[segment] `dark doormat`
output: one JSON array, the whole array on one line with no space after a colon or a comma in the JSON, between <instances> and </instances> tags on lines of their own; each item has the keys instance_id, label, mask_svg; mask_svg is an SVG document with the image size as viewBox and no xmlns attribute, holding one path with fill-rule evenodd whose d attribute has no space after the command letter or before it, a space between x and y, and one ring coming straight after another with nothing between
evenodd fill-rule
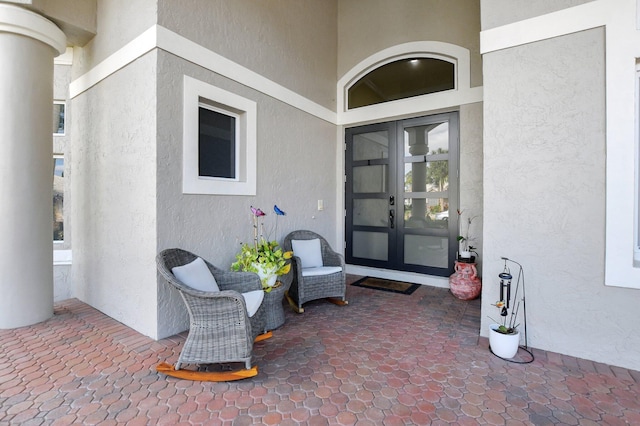
<instances>
[{"instance_id":1,"label":"dark doormat","mask_svg":"<svg viewBox=\"0 0 640 426\"><path fill-rule=\"evenodd\" d=\"M391 292L409 295L413 293L421 285L404 282L395 281L372 277L365 277L351 284L351 285L366 288Z\"/></svg>"}]
</instances>

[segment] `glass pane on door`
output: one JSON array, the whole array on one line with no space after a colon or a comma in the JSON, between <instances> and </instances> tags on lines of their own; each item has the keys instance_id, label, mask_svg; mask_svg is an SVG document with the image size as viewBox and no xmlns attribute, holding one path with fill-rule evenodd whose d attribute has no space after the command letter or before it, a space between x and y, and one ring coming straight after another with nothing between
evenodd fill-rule
<instances>
[{"instance_id":1,"label":"glass pane on door","mask_svg":"<svg viewBox=\"0 0 640 426\"><path fill-rule=\"evenodd\" d=\"M388 234L386 233L359 231L353 231L353 247L352 254L354 257L384 261L388 261Z\"/></svg>"},{"instance_id":2,"label":"glass pane on door","mask_svg":"<svg viewBox=\"0 0 640 426\"><path fill-rule=\"evenodd\" d=\"M364 193L383 193L387 191L388 185L388 169L387 165L384 164L380 165L375 165L356 167L353 168L353 194Z\"/></svg>"},{"instance_id":3,"label":"glass pane on door","mask_svg":"<svg viewBox=\"0 0 640 426\"><path fill-rule=\"evenodd\" d=\"M419 155L420 156L430 156L449 153L449 122L436 123L404 128L404 156L407 157Z\"/></svg>"},{"instance_id":4,"label":"glass pane on door","mask_svg":"<svg viewBox=\"0 0 640 426\"><path fill-rule=\"evenodd\" d=\"M405 235L404 244L404 263L409 264L433 267L444 268L448 268L448 252L449 248L448 241L448 237L413 235Z\"/></svg>"},{"instance_id":5,"label":"glass pane on door","mask_svg":"<svg viewBox=\"0 0 640 426\"><path fill-rule=\"evenodd\" d=\"M449 173L448 166L448 161L441 161L417 162L405 163L404 180L404 187L405 192L442 192L448 190L448 177Z\"/></svg>"},{"instance_id":6,"label":"glass pane on door","mask_svg":"<svg viewBox=\"0 0 640 426\"><path fill-rule=\"evenodd\" d=\"M448 208L449 206L447 198L429 199L423 198L406 198L404 202L404 228L443 229L448 229L449 213Z\"/></svg>"},{"instance_id":7,"label":"glass pane on door","mask_svg":"<svg viewBox=\"0 0 640 426\"><path fill-rule=\"evenodd\" d=\"M353 136L352 160L355 161L369 160L389 158L389 138L388 131L384 130L384 131L371 132L367 133L357 134Z\"/></svg>"},{"instance_id":8,"label":"glass pane on door","mask_svg":"<svg viewBox=\"0 0 640 426\"><path fill-rule=\"evenodd\" d=\"M387 227L389 214L388 205L388 201L385 199L353 199L353 225L362 226Z\"/></svg>"}]
</instances>

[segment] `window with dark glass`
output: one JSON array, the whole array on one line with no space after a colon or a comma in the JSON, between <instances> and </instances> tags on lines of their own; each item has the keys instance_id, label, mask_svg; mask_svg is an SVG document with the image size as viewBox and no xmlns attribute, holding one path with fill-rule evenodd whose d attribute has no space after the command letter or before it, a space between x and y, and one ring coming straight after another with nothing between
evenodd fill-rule
<instances>
[{"instance_id":1,"label":"window with dark glass","mask_svg":"<svg viewBox=\"0 0 640 426\"><path fill-rule=\"evenodd\" d=\"M350 109L448 90L455 89L455 64L444 60L433 58L418 57L399 60L384 65L366 74L348 89L348 108Z\"/></svg>"},{"instance_id":2,"label":"window with dark glass","mask_svg":"<svg viewBox=\"0 0 640 426\"><path fill-rule=\"evenodd\" d=\"M216 178L237 179L236 151L236 117L213 110L203 106L199 106L199 135L198 154L199 176Z\"/></svg>"}]
</instances>

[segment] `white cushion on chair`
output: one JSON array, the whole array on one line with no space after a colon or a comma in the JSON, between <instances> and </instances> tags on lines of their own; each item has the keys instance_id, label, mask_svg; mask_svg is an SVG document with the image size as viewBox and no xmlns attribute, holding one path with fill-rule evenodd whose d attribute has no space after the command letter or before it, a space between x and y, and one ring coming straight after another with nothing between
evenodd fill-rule
<instances>
[{"instance_id":1,"label":"white cushion on chair","mask_svg":"<svg viewBox=\"0 0 640 426\"><path fill-rule=\"evenodd\" d=\"M342 268L338 266L321 266L323 267L303 268L302 271L302 277L309 276L318 276L334 274L342 271Z\"/></svg>"},{"instance_id":2,"label":"white cushion on chair","mask_svg":"<svg viewBox=\"0 0 640 426\"><path fill-rule=\"evenodd\" d=\"M211 272L202 258L198 257L193 261L184 265L172 268L172 272L175 276L175 277L186 285L196 290L208 292L218 292L219 288L215 279Z\"/></svg>"},{"instance_id":3,"label":"white cushion on chair","mask_svg":"<svg viewBox=\"0 0 640 426\"><path fill-rule=\"evenodd\" d=\"M263 300L264 296L264 290L253 290L255 291L250 291L242 294L245 301L247 312L249 317L252 317L256 313L260 306Z\"/></svg>"},{"instance_id":4,"label":"white cushion on chair","mask_svg":"<svg viewBox=\"0 0 640 426\"><path fill-rule=\"evenodd\" d=\"M291 242L294 256L301 258L302 268L306 268L323 267L320 239L316 239L304 240L292 240Z\"/></svg>"}]
</instances>

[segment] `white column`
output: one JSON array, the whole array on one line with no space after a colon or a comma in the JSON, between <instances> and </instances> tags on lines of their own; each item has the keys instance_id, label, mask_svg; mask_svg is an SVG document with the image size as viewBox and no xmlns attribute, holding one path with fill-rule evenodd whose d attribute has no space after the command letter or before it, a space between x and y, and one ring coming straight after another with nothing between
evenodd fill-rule
<instances>
[{"instance_id":1,"label":"white column","mask_svg":"<svg viewBox=\"0 0 640 426\"><path fill-rule=\"evenodd\" d=\"M58 27L43 17L20 7L0 3L0 151L0 328L13 328L33 324L53 316L52 179L52 140L53 58L64 52L67 38Z\"/></svg>"}]
</instances>

